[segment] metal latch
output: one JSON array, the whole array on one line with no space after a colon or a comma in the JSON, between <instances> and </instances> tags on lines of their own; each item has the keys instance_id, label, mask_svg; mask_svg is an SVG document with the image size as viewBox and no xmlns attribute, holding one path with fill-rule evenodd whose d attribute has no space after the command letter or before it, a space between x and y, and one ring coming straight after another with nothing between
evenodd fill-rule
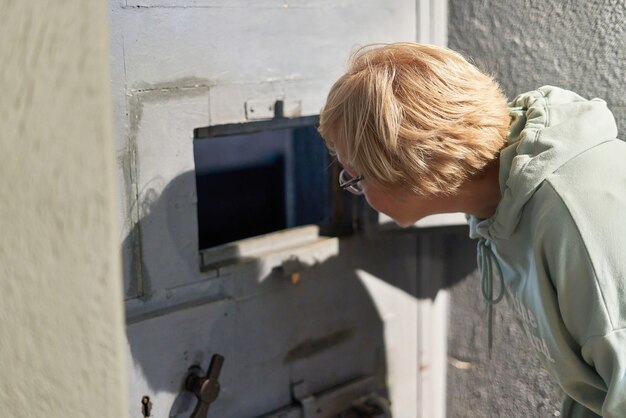
<instances>
[{"instance_id":1,"label":"metal latch","mask_svg":"<svg viewBox=\"0 0 626 418\"><path fill-rule=\"evenodd\" d=\"M190 418L207 418L210 404L216 400L220 390L220 386L218 379L224 361L224 357L216 353L212 358L206 376L201 376L201 369L197 368L192 369L185 382L185 388L189 391L195 394L198 399L198 403Z\"/></svg>"}]
</instances>

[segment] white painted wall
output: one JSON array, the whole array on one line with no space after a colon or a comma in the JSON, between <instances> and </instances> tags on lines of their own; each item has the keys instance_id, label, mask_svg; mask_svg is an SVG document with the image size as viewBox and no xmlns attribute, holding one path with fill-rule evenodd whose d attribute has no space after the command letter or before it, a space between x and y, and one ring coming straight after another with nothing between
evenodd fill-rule
<instances>
[{"instance_id":1,"label":"white painted wall","mask_svg":"<svg viewBox=\"0 0 626 418\"><path fill-rule=\"evenodd\" d=\"M154 402L154 417L183 416L194 402L180 390L187 368L196 362L206 367L213 352L227 357L221 376L223 392L212 409L217 416L250 417L286 406L291 402L290 385L297 379L307 379L315 390L323 390L361 372L388 380L396 418L444 417L445 351L445 299L417 301L416 281L430 279L419 271L416 237L386 237L379 240L341 240L338 250L336 240L309 243L281 249L269 248L249 264L216 267L201 273L198 246L192 135L194 127L246 121L246 102L282 99L299 104L302 116L318 114L332 83L345 69L350 54L360 46L372 43L417 40L420 17L416 0L314 0L260 0L250 1L200 0L109 0L112 54L112 82L120 190L124 190L118 210L124 220L121 235L124 256L130 386L130 414L137 413L141 397L148 394ZM348 329L352 338L319 355L287 364L282 358L295 346ZM306 260L317 251L323 253L317 264L302 271L302 283L296 286L272 273L268 265L294 253Z\"/></svg>"},{"instance_id":2,"label":"white painted wall","mask_svg":"<svg viewBox=\"0 0 626 418\"><path fill-rule=\"evenodd\" d=\"M192 140L193 128L246 121L245 105L248 101L281 99L300 103L301 116L319 114L331 85L344 70L351 52L369 43L416 40L416 8L414 0L388 1L383 0L305 1L257 0L253 2L210 0L175 2L167 0L109 0L112 53L112 76L120 187L125 192L119 210L124 223L122 234L126 263L126 294L128 298L206 279L210 276L198 274L197 228ZM176 178L176 194L170 208L158 206L157 199Z\"/></svg>"},{"instance_id":3,"label":"white painted wall","mask_svg":"<svg viewBox=\"0 0 626 418\"><path fill-rule=\"evenodd\" d=\"M24 2L0 0L0 118L2 122L0 153L4 158L0 168L0 343L0 415L8 417L126 417L127 387L123 364L123 319L120 263L115 205L117 194L115 190L114 150L112 141L106 10L103 4L76 0Z\"/></svg>"}]
</instances>

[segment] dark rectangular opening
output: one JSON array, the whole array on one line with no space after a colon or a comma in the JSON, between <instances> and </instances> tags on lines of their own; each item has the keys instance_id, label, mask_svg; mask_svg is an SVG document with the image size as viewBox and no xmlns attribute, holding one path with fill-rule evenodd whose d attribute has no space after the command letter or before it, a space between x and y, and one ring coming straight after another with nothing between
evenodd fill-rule
<instances>
[{"instance_id":1,"label":"dark rectangular opening","mask_svg":"<svg viewBox=\"0 0 626 418\"><path fill-rule=\"evenodd\" d=\"M199 247L203 249L234 241L283 229L308 224L323 224L329 221L331 214L330 166L331 160L323 142L313 124L318 118L301 118L294 120L289 120L289 124L264 122L262 127L258 124L224 125L217 127L202 128L195 131L194 150L196 176Z\"/></svg>"}]
</instances>

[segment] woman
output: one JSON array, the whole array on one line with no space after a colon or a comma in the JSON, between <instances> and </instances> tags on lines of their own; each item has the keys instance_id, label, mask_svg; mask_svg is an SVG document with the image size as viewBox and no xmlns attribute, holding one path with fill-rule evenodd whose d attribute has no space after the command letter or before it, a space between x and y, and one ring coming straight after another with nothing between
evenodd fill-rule
<instances>
[{"instance_id":1,"label":"woman","mask_svg":"<svg viewBox=\"0 0 626 418\"><path fill-rule=\"evenodd\" d=\"M320 118L320 132L344 169L339 180L345 189L364 196L372 207L394 219L400 226L409 226L426 215L461 211L468 214L470 236L477 239L483 294L490 306L506 296L543 364L566 393L562 417L626 417L626 220L626 144L618 140L614 117L601 99L587 100L572 92L548 86L521 95L508 104L498 84L453 51L428 45L404 43L361 50L354 58L348 71L333 85Z\"/></svg>"}]
</instances>

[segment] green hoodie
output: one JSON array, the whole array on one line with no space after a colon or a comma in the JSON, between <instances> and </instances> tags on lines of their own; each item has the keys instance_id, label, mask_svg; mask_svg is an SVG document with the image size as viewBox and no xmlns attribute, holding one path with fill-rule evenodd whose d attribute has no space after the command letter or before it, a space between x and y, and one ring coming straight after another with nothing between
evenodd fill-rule
<instances>
[{"instance_id":1,"label":"green hoodie","mask_svg":"<svg viewBox=\"0 0 626 418\"><path fill-rule=\"evenodd\" d=\"M479 239L479 261L482 271L483 292L488 300L496 304L500 287L493 280L501 280L506 298L518 317L532 347L538 352L543 364L566 393L562 417L590 417L598 414L607 417L626 417L626 143L618 140L614 117L602 99L586 100L569 91L547 86L517 97L511 104L512 121L507 146L501 151L499 178L502 197L495 214L488 219L469 218L471 236Z\"/></svg>"}]
</instances>

